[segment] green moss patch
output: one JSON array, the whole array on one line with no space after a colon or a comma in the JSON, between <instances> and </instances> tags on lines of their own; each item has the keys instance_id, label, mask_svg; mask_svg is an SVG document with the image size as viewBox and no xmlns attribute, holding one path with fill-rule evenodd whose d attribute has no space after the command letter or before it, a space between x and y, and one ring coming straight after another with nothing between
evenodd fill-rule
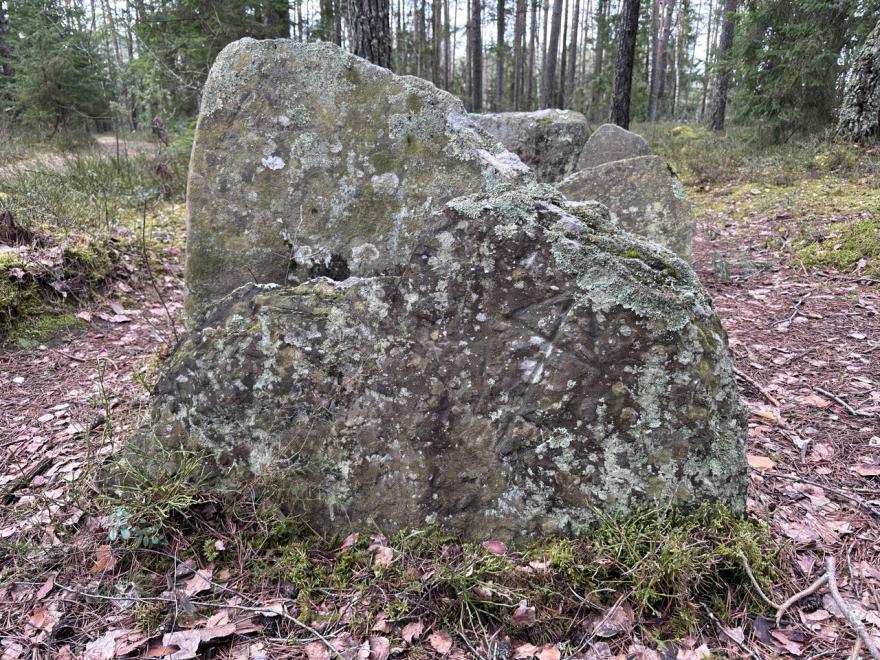
<instances>
[{"instance_id":1,"label":"green moss patch","mask_svg":"<svg viewBox=\"0 0 880 660\"><path fill-rule=\"evenodd\" d=\"M851 272L857 269L870 276L880 276L880 221L876 217L855 221L836 223L827 226L819 237L801 241L795 256L807 266L832 268L842 272Z\"/></svg>"}]
</instances>

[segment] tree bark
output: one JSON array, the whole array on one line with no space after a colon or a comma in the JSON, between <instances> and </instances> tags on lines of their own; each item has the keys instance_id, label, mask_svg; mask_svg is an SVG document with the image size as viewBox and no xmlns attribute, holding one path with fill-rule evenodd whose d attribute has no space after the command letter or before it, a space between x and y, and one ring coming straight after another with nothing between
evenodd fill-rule
<instances>
[{"instance_id":1,"label":"tree bark","mask_svg":"<svg viewBox=\"0 0 880 660\"><path fill-rule=\"evenodd\" d=\"M569 101L570 107L574 99L575 81L575 76L577 61L578 37L578 28L580 17L580 0L575 0L571 30L569 45L568 70L567 70L568 76L565 93Z\"/></svg>"},{"instance_id":2,"label":"tree bark","mask_svg":"<svg viewBox=\"0 0 880 660\"><path fill-rule=\"evenodd\" d=\"M880 21L866 39L855 59L848 76L843 100L839 114L837 132L841 138L855 142L880 141Z\"/></svg>"},{"instance_id":3,"label":"tree bark","mask_svg":"<svg viewBox=\"0 0 880 660\"><path fill-rule=\"evenodd\" d=\"M711 58L712 48L713 26L713 8L714 10L713 0L709 0L709 9L707 31L706 53L703 68L703 72L702 91L700 105L700 119L702 120L705 116L705 110L709 77L709 66Z\"/></svg>"},{"instance_id":4,"label":"tree bark","mask_svg":"<svg viewBox=\"0 0 880 660\"><path fill-rule=\"evenodd\" d=\"M620 17L617 55L615 63L612 93L612 103L609 121L628 130L630 119L630 105L632 80L639 16L640 0L622 0L622 9Z\"/></svg>"},{"instance_id":5,"label":"tree bark","mask_svg":"<svg viewBox=\"0 0 880 660\"><path fill-rule=\"evenodd\" d=\"M525 0L516 0L515 8L514 37L513 62L513 100L514 110L519 111L521 107L523 89L524 59L524 40L526 12Z\"/></svg>"},{"instance_id":6,"label":"tree bark","mask_svg":"<svg viewBox=\"0 0 880 660\"><path fill-rule=\"evenodd\" d=\"M496 80L494 100L494 109L497 111L503 111L504 82L504 57L503 57L505 46L505 0L497 0L497 18L496 25L497 29L496 38Z\"/></svg>"},{"instance_id":7,"label":"tree bark","mask_svg":"<svg viewBox=\"0 0 880 660\"><path fill-rule=\"evenodd\" d=\"M737 0L725 0L723 21L716 59L718 67L709 120L709 128L714 131L720 131L724 130L727 99L730 80L729 66L725 59L733 45L737 6Z\"/></svg>"},{"instance_id":8,"label":"tree bark","mask_svg":"<svg viewBox=\"0 0 880 660\"><path fill-rule=\"evenodd\" d=\"M534 107L535 65L535 61L537 45L537 18L538 0L532 0L531 11L530 46L529 45L527 76L527 103L526 108L530 110Z\"/></svg>"},{"instance_id":9,"label":"tree bark","mask_svg":"<svg viewBox=\"0 0 880 660\"><path fill-rule=\"evenodd\" d=\"M450 32L449 9L449 0L443 0L443 20L445 28L443 36L444 38L444 79L443 88L448 91L450 87L450 71L453 54L450 48Z\"/></svg>"},{"instance_id":10,"label":"tree bark","mask_svg":"<svg viewBox=\"0 0 880 660\"><path fill-rule=\"evenodd\" d=\"M565 88L567 69L567 58L568 52L567 43L569 12L569 0L565 0L564 10L561 25L561 36L562 40L561 49L561 56L559 80L557 88L557 93L556 106L561 109L565 107Z\"/></svg>"},{"instance_id":11,"label":"tree bark","mask_svg":"<svg viewBox=\"0 0 880 660\"><path fill-rule=\"evenodd\" d=\"M482 0L471 0L470 24L468 30L468 46L471 71L471 111L477 113L482 112L483 80L482 34L481 5Z\"/></svg>"},{"instance_id":12,"label":"tree bark","mask_svg":"<svg viewBox=\"0 0 880 660\"><path fill-rule=\"evenodd\" d=\"M605 48L608 37L608 21L606 16L609 4L609 0L598 0L597 9L597 31L594 51L592 81L592 86L590 106L590 114L593 119L598 117L598 108L601 101L601 77L603 70Z\"/></svg>"},{"instance_id":13,"label":"tree bark","mask_svg":"<svg viewBox=\"0 0 880 660\"><path fill-rule=\"evenodd\" d=\"M541 88L541 108L547 108L554 100L556 69L559 39L561 27L562 11L564 0L554 0L549 36L546 46L546 57Z\"/></svg>"},{"instance_id":14,"label":"tree bark","mask_svg":"<svg viewBox=\"0 0 880 660\"><path fill-rule=\"evenodd\" d=\"M389 13L389 0L352 0L354 8L352 31L353 50L355 54L385 68L391 68L391 47Z\"/></svg>"},{"instance_id":15,"label":"tree bark","mask_svg":"<svg viewBox=\"0 0 880 660\"><path fill-rule=\"evenodd\" d=\"M442 69L441 65L443 59L442 52L443 40L442 33L443 29L442 24L442 0L432 0L432 54L431 58L432 70L432 83L439 88L443 86Z\"/></svg>"},{"instance_id":16,"label":"tree bark","mask_svg":"<svg viewBox=\"0 0 880 660\"><path fill-rule=\"evenodd\" d=\"M657 121L660 111L661 102L664 95L667 70L668 50L672 26L672 22L675 0L664 0L664 13L656 45L656 56L652 70L649 100L649 121Z\"/></svg>"}]
</instances>

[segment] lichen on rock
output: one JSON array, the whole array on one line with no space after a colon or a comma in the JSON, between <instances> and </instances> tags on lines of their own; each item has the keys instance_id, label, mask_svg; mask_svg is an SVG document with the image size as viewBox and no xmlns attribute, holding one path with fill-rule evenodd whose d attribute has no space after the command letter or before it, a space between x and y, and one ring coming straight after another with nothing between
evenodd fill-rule
<instances>
[{"instance_id":1,"label":"lichen on rock","mask_svg":"<svg viewBox=\"0 0 880 660\"><path fill-rule=\"evenodd\" d=\"M417 78L397 76L328 43L242 39L227 46L218 56L205 85L191 161L188 195L187 291L186 308L190 318L212 301L249 282L295 284L316 276L369 275L393 271L409 258L413 242L431 213L453 197L486 189L510 178L531 178L528 168L472 122L458 99Z\"/></svg>"},{"instance_id":2,"label":"lichen on rock","mask_svg":"<svg viewBox=\"0 0 880 660\"><path fill-rule=\"evenodd\" d=\"M524 541L540 534L578 534L593 520L595 510L624 511L653 502L689 504L715 499L741 511L745 497L745 418L738 398L725 338L708 296L688 265L669 251L619 230L599 204L571 204L549 186L517 181L453 199L428 216L408 258L393 274L351 276L340 282L321 276L288 285L246 284L206 306L171 359L156 391L147 442L203 448L212 459L215 486L233 488L254 475L283 474L298 509L313 525L333 532L375 525L387 531L433 524L468 538Z\"/></svg>"}]
</instances>

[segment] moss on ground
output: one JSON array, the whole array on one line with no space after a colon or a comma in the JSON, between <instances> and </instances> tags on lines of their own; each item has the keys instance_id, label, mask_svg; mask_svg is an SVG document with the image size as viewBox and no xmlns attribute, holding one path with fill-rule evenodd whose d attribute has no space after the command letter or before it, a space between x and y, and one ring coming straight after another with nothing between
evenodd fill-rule
<instances>
[{"instance_id":1,"label":"moss on ground","mask_svg":"<svg viewBox=\"0 0 880 660\"><path fill-rule=\"evenodd\" d=\"M796 256L805 266L831 268L847 273L857 269L867 276L880 277L880 213L875 217L847 222L829 224L820 235L812 239L803 239L799 241Z\"/></svg>"}]
</instances>

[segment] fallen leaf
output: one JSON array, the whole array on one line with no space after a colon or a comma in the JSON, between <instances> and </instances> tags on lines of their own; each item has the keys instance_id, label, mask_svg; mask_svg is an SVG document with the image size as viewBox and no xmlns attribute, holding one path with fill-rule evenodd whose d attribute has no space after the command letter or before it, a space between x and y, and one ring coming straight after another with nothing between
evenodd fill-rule
<instances>
[{"instance_id":1,"label":"fallen leaf","mask_svg":"<svg viewBox=\"0 0 880 660\"><path fill-rule=\"evenodd\" d=\"M539 660L561 660L561 653L555 645L549 644L545 644L536 654L536 658Z\"/></svg>"},{"instance_id":2,"label":"fallen leaf","mask_svg":"<svg viewBox=\"0 0 880 660\"><path fill-rule=\"evenodd\" d=\"M339 549L340 550L345 550L354 546L359 540L360 536L360 532L354 532L346 537L343 542Z\"/></svg>"},{"instance_id":3,"label":"fallen leaf","mask_svg":"<svg viewBox=\"0 0 880 660\"><path fill-rule=\"evenodd\" d=\"M416 621L408 623L404 626L401 632L401 637L408 643L412 643L414 639L418 639L421 635L423 631L423 625L421 621Z\"/></svg>"},{"instance_id":4,"label":"fallen leaf","mask_svg":"<svg viewBox=\"0 0 880 660\"><path fill-rule=\"evenodd\" d=\"M627 650L627 657L633 660L660 660L661 656L655 651L647 647L633 643Z\"/></svg>"},{"instance_id":5,"label":"fallen leaf","mask_svg":"<svg viewBox=\"0 0 880 660\"><path fill-rule=\"evenodd\" d=\"M538 651L538 647L529 643L522 643L513 648L513 656L514 660L524 660L533 658Z\"/></svg>"},{"instance_id":6,"label":"fallen leaf","mask_svg":"<svg viewBox=\"0 0 880 660\"><path fill-rule=\"evenodd\" d=\"M330 660L331 656L330 651L322 642L314 641L305 645L304 650L308 660Z\"/></svg>"},{"instance_id":7,"label":"fallen leaf","mask_svg":"<svg viewBox=\"0 0 880 660\"><path fill-rule=\"evenodd\" d=\"M369 660L385 660L389 657L391 648L390 645L390 641L385 637L374 637L369 639Z\"/></svg>"},{"instance_id":8,"label":"fallen leaf","mask_svg":"<svg viewBox=\"0 0 880 660\"><path fill-rule=\"evenodd\" d=\"M875 466L867 465L858 465L849 469L854 472L862 476L880 476L880 465Z\"/></svg>"},{"instance_id":9,"label":"fallen leaf","mask_svg":"<svg viewBox=\"0 0 880 660\"><path fill-rule=\"evenodd\" d=\"M188 596L193 596L211 588L211 582L213 575L213 566L209 566L205 568L197 570L194 574L185 584L183 588L184 593Z\"/></svg>"},{"instance_id":10,"label":"fallen leaf","mask_svg":"<svg viewBox=\"0 0 880 660\"><path fill-rule=\"evenodd\" d=\"M431 634L428 639L431 646L436 652L445 655L452 649L452 639L450 634L445 631L438 631Z\"/></svg>"},{"instance_id":11,"label":"fallen leaf","mask_svg":"<svg viewBox=\"0 0 880 660\"><path fill-rule=\"evenodd\" d=\"M116 563L116 559L113 555L111 545L100 545L96 551L96 559L91 569L91 574L103 574L113 569Z\"/></svg>"},{"instance_id":12,"label":"fallen leaf","mask_svg":"<svg viewBox=\"0 0 880 660\"><path fill-rule=\"evenodd\" d=\"M774 630L770 632L771 636L791 654L797 656L802 655L802 645L789 638L784 631L778 630Z\"/></svg>"},{"instance_id":13,"label":"fallen leaf","mask_svg":"<svg viewBox=\"0 0 880 660\"><path fill-rule=\"evenodd\" d=\"M106 632L102 637L88 643L81 660L112 660L116 655L116 639L122 631L116 630Z\"/></svg>"},{"instance_id":14,"label":"fallen leaf","mask_svg":"<svg viewBox=\"0 0 880 660\"><path fill-rule=\"evenodd\" d=\"M40 600L42 599L51 592L54 586L54 575L50 575L44 583L40 588L35 595L35 599Z\"/></svg>"},{"instance_id":15,"label":"fallen leaf","mask_svg":"<svg viewBox=\"0 0 880 660\"><path fill-rule=\"evenodd\" d=\"M518 606L512 616L512 621L515 627L520 628L525 628L533 626L536 621L536 612L535 607L528 606L526 600L521 600Z\"/></svg>"},{"instance_id":16,"label":"fallen leaf","mask_svg":"<svg viewBox=\"0 0 880 660\"><path fill-rule=\"evenodd\" d=\"M805 405L821 409L828 408L832 402L816 394L810 394L800 397L799 398L799 402Z\"/></svg>"},{"instance_id":17,"label":"fallen leaf","mask_svg":"<svg viewBox=\"0 0 880 660\"><path fill-rule=\"evenodd\" d=\"M393 563L393 549L388 546L378 546L374 545L370 547L374 552L373 556L374 564L381 566L387 566Z\"/></svg>"},{"instance_id":18,"label":"fallen leaf","mask_svg":"<svg viewBox=\"0 0 880 660\"><path fill-rule=\"evenodd\" d=\"M178 631L163 635L161 643L165 646L177 646L179 650L170 656L170 660L187 660L198 657L198 647L201 642L207 642L217 638L228 636L235 633L236 627L232 622L228 624L197 629Z\"/></svg>"},{"instance_id":19,"label":"fallen leaf","mask_svg":"<svg viewBox=\"0 0 880 660\"><path fill-rule=\"evenodd\" d=\"M600 637L607 638L613 637L619 634L629 632L633 626L633 614L632 609L628 602L622 601L609 613L607 612L598 616L595 623L593 634Z\"/></svg>"},{"instance_id":20,"label":"fallen leaf","mask_svg":"<svg viewBox=\"0 0 880 660\"><path fill-rule=\"evenodd\" d=\"M747 463L754 469L762 471L773 469L775 464L770 458L758 455L747 454Z\"/></svg>"},{"instance_id":21,"label":"fallen leaf","mask_svg":"<svg viewBox=\"0 0 880 660\"><path fill-rule=\"evenodd\" d=\"M490 540L482 542L482 546L492 554L501 555L507 553L508 549L507 545L504 542L495 540Z\"/></svg>"}]
</instances>

